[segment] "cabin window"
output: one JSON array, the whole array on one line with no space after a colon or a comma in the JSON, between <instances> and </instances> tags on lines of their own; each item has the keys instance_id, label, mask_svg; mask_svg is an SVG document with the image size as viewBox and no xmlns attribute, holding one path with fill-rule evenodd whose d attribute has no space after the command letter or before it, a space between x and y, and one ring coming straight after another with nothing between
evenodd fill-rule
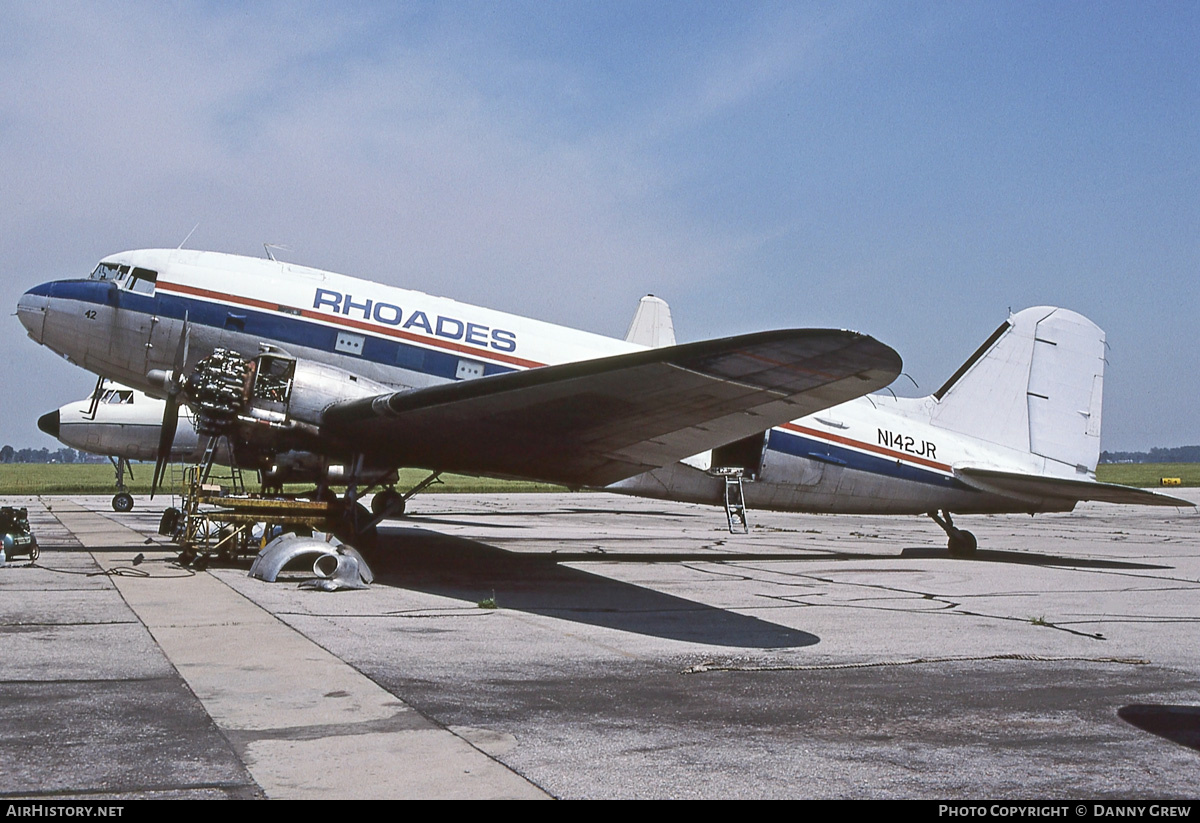
<instances>
[{"instance_id":1,"label":"cabin window","mask_svg":"<svg viewBox=\"0 0 1200 823\"><path fill-rule=\"evenodd\" d=\"M347 332L339 332L335 344L335 351L355 355L361 356L363 352L363 347L365 340L364 336Z\"/></svg>"},{"instance_id":2,"label":"cabin window","mask_svg":"<svg viewBox=\"0 0 1200 823\"><path fill-rule=\"evenodd\" d=\"M484 376L484 363L461 358L458 362L456 372L456 379L462 380L473 379Z\"/></svg>"}]
</instances>

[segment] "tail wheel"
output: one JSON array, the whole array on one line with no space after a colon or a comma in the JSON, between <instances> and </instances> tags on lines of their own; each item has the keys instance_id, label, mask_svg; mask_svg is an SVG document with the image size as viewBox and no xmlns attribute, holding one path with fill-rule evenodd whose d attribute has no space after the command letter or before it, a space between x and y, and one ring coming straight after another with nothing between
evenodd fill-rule
<instances>
[{"instance_id":1,"label":"tail wheel","mask_svg":"<svg viewBox=\"0 0 1200 823\"><path fill-rule=\"evenodd\" d=\"M948 546L951 555L957 557L968 557L974 555L977 548L977 540L974 534L969 531L958 529L954 529L949 537Z\"/></svg>"}]
</instances>

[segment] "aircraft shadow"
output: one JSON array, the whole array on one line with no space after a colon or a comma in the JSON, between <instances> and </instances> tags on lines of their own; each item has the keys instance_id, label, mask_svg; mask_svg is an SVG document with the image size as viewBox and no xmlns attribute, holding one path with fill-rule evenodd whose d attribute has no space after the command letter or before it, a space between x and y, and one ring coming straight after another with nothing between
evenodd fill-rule
<instances>
[{"instance_id":1,"label":"aircraft shadow","mask_svg":"<svg viewBox=\"0 0 1200 823\"><path fill-rule=\"evenodd\" d=\"M1006 563L1031 566L1066 566L1083 569L1163 570L1172 566L1090 558L1077 558L1031 553L979 549L970 557L953 558L958 562L979 562ZM919 547L902 549L900 557L920 559L945 559L950 557L948 549L943 548Z\"/></svg>"},{"instance_id":2,"label":"aircraft shadow","mask_svg":"<svg viewBox=\"0 0 1200 823\"><path fill-rule=\"evenodd\" d=\"M717 646L765 649L795 648L817 644L820 638L812 634L563 565L567 561L614 559L607 555L513 553L481 542L416 529L382 530L374 547L362 551L375 573L375 583L476 602L493 597L501 608L661 638ZM722 559L709 553L702 556L706 562ZM680 562L680 555L670 555L670 562Z\"/></svg>"},{"instance_id":3,"label":"aircraft shadow","mask_svg":"<svg viewBox=\"0 0 1200 823\"><path fill-rule=\"evenodd\" d=\"M656 510L630 511L584 508L563 508L540 511L527 509L509 512L501 510L487 512L485 520L475 516L469 520L459 520L451 519L455 513L451 511L434 514L410 513L398 518L389 518L381 525L401 526L406 523L425 525L459 525L505 529L523 529L534 528L527 523L517 524L500 522L506 517L519 518L523 520L533 517L543 520L553 517L572 516L579 514L605 514L618 515L624 518L632 516L647 516L661 518L669 516L669 512Z\"/></svg>"},{"instance_id":4,"label":"aircraft shadow","mask_svg":"<svg viewBox=\"0 0 1200 823\"><path fill-rule=\"evenodd\" d=\"M1121 719L1140 729L1184 746L1200 751L1200 707L1181 705L1160 705L1132 704L1121 707L1117 713Z\"/></svg>"}]
</instances>

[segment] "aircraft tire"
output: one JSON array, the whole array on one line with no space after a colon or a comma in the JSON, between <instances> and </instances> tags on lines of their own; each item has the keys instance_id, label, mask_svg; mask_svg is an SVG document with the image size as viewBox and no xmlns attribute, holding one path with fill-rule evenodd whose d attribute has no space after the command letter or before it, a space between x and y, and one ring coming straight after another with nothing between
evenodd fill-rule
<instances>
[{"instance_id":1,"label":"aircraft tire","mask_svg":"<svg viewBox=\"0 0 1200 823\"><path fill-rule=\"evenodd\" d=\"M134 499L128 492L119 492L112 499L112 506L113 510L119 513L126 513L130 511L134 508Z\"/></svg>"},{"instance_id":2,"label":"aircraft tire","mask_svg":"<svg viewBox=\"0 0 1200 823\"><path fill-rule=\"evenodd\" d=\"M181 515L181 511L174 507L168 507L163 511L158 528L158 534L169 537L173 535L178 524Z\"/></svg>"},{"instance_id":3,"label":"aircraft tire","mask_svg":"<svg viewBox=\"0 0 1200 823\"><path fill-rule=\"evenodd\" d=\"M376 526L363 530L358 530L357 525L368 522L373 519L371 514L363 504L355 502L352 508L347 508L341 518L341 522L333 531L338 538L352 545L360 542L369 544L377 537Z\"/></svg>"},{"instance_id":4,"label":"aircraft tire","mask_svg":"<svg viewBox=\"0 0 1200 823\"><path fill-rule=\"evenodd\" d=\"M974 534L969 531L956 529L950 537L948 545L950 554L955 557L969 557L974 555L977 547L977 540Z\"/></svg>"},{"instance_id":5,"label":"aircraft tire","mask_svg":"<svg viewBox=\"0 0 1200 823\"><path fill-rule=\"evenodd\" d=\"M406 502L402 496L393 489L387 489L375 495L371 503L371 512L378 517L386 512L389 517L400 517L405 514Z\"/></svg>"}]
</instances>

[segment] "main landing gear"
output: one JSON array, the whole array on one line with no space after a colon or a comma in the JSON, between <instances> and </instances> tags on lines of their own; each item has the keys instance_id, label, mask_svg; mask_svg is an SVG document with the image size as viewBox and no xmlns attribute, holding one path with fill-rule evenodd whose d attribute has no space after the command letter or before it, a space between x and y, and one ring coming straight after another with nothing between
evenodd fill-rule
<instances>
[{"instance_id":1,"label":"main landing gear","mask_svg":"<svg viewBox=\"0 0 1200 823\"><path fill-rule=\"evenodd\" d=\"M374 537L376 525L386 519L403 517L409 499L439 480L442 471L435 471L409 491L403 494L393 487L398 475L394 470L360 488L358 483L352 481L347 487L343 501L345 508L343 531L350 536L347 540L357 537ZM374 488L378 488L384 486L372 499L370 514L359 501ZM355 460L352 477L360 477L363 458L360 454Z\"/></svg>"},{"instance_id":2,"label":"main landing gear","mask_svg":"<svg viewBox=\"0 0 1200 823\"><path fill-rule=\"evenodd\" d=\"M940 517L936 511L929 512L928 516L944 530L948 537L948 548L951 555L957 557L969 557L975 553L977 546L976 537L969 531L956 528L953 523L949 510L943 510Z\"/></svg>"},{"instance_id":3,"label":"main landing gear","mask_svg":"<svg viewBox=\"0 0 1200 823\"><path fill-rule=\"evenodd\" d=\"M398 518L403 516L405 512L407 501L434 483L438 481L442 472L435 471L409 491L405 493L401 493L392 486L387 487L374 495L371 504L371 512L379 518L393 517Z\"/></svg>"},{"instance_id":4,"label":"main landing gear","mask_svg":"<svg viewBox=\"0 0 1200 823\"><path fill-rule=\"evenodd\" d=\"M125 457L115 458L110 457L116 473L116 484L117 492L114 496L111 503L113 510L119 513L126 513L134 509L134 498L128 492L124 483L124 477L127 471L132 481L133 477L132 468Z\"/></svg>"}]
</instances>

